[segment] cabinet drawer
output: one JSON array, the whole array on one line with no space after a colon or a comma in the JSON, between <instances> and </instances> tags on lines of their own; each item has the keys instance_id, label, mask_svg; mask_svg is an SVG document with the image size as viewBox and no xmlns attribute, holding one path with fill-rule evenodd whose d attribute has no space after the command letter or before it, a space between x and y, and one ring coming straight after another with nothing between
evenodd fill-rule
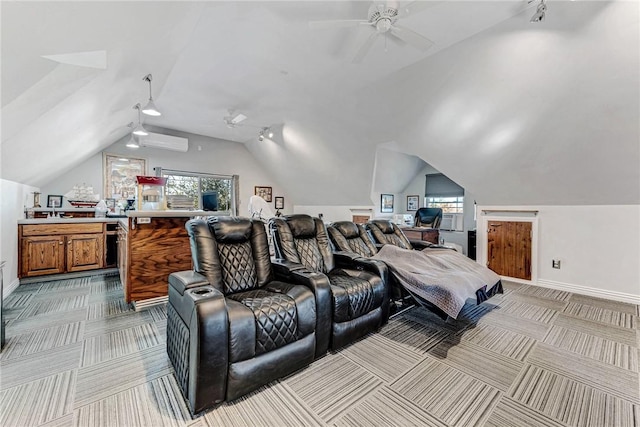
<instances>
[{"instance_id":1,"label":"cabinet drawer","mask_svg":"<svg viewBox=\"0 0 640 427\"><path fill-rule=\"evenodd\" d=\"M53 224L44 224L22 225L22 236L53 235L75 234L80 233L102 233L103 229L103 223L57 223Z\"/></svg>"}]
</instances>

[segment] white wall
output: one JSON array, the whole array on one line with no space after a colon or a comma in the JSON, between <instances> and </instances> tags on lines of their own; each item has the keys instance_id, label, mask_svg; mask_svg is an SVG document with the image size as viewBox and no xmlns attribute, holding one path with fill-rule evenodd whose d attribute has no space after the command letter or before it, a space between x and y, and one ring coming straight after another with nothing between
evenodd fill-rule
<instances>
[{"instance_id":1,"label":"white wall","mask_svg":"<svg viewBox=\"0 0 640 427\"><path fill-rule=\"evenodd\" d=\"M5 296L18 285L18 240L17 221L24 218L24 208L33 206L33 196L31 193L38 190L37 188L6 180L1 178L0 183L1 194L0 205L0 260L7 261L3 270L4 288L4 294Z\"/></svg>"},{"instance_id":2,"label":"white wall","mask_svg":"<svg viewBox=\"0 0 640 427\"><path fill-rule=\"evenodd\" d=\"M640 304L640 205L610 205L606 206L478 206L479 216L482 209L531 210L538 210L539 231L537 260L538 284L564 290L631 302L636 304ZM479 230L477 243L479 256L486 251L486 234ZM552 259L561 259L561 269L552 269Z\"/></svg>"},{"instance_id":3,"label":"white wall","mask_svg":"<svg viewBox=\"0 0 640 427\"><path fill-rule=\"evenodd\" d=\"M364 206L342 205L338 206L318 205L294 205L294 214L306 214L315 217L319 217L319 214L322 214L324 223L329 223L339 221L351 221L353 215L359 215L367 213L374 213L376 207L372 206Z\"/></svg>"},{"instance_id":4,"label":"white wall","mask_svg":"<svg viewBox=\"0 0 640 427\"><path fill-rule=\"evenodd\" d=\"M455 243L461 245L463 249L463 253L467 255L467 231L476 229L476 223L474 220L474 204L475 196L465 189L465 194L463 210L464 210L464 231L460 232L456 231L446 231L440 230L440 237L445 239L445 243ZM407 213L415 215L415 211L410 212L406 210L406 197L409 195L419 195L419 207L424 207L425 181L425 174L442 173L427 163L415 176L403 191L397 197L396 205L401 209L395 213Z\"/></svg>"},{"instance_id":5,"label":"white wall","mask_svg":"<svg viewBox=\"0 0 640 427\"><path fill-rule=\"evenodd\" d=\"M275 212L275 196L284 196L285 208L281 211L285 214L293 212L293 201L288 197L283 188L272 179L262 166L246 148L244 144L171 130L149 127L153 132L189 138L189 150L185 153L141 147L135 151L124 147L130 137L126 137L109 146L105 152L147 159L147 175L155 175L154 167L170 169L227 175L239 174L240 188L239 215L248 216L248 198L254 194L254 186L273 186L273 199L270 205ZM95 192L103 196L103 153L98 153L77 167L64 174L42 188L44 202L48 194L65 194L75 185L84 183L93 185Z\"/></svg>"}]
</instances>

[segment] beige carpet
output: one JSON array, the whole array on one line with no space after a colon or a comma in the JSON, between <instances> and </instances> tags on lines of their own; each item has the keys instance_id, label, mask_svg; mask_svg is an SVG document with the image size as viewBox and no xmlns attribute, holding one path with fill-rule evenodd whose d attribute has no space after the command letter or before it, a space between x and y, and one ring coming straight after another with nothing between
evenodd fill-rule
<instances>
[{"instance_id":1,"label":"beige carpet","mask_svg":"<svg viewBox=\"0 0 640 427\"><path fill-rule=\"evenodd\" d=\"M458 321L445 322L422 308L415 308L395 318L379 332L339 351L325 356L307 368L230 404L225 404L192 420L174 377L165 349L166 317L164 306L134 313L125 303L117 276L92 276L84 278L22 285L5 300L8 340L0 359L0 426L233 426L238 425L265 426L531 426L640 426L639 341L638 306L505 282L505 292L478 306L467 303Z\"/></svg>"}]
</instances>

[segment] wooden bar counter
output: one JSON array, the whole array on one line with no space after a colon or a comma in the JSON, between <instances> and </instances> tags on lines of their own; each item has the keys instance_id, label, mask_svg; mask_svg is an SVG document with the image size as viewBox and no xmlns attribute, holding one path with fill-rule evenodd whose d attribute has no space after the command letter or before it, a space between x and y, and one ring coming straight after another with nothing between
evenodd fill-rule
<instances>
[{"instance_id":1,"label":"wooden bar counter","mask_svg":"<svg viewBox=\"0 0 640 427\"><path fill-rule=\"evenodd\" d=\"M165 301L168 294L168 277L171 273L182 270L188 270L192 268L190 245L185 223L191 218L209 215L204 211L128 211L127 218L122 221L118 236L119 254L118 260L120 275L125 295L125 300L129 303L133 303L136 308Z\"/></svg>"}]
</instances>

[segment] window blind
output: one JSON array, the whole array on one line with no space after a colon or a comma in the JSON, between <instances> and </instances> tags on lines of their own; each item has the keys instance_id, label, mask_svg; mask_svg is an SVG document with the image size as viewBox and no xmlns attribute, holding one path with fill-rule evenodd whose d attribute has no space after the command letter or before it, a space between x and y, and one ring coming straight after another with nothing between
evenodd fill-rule
<instances>
[{"instance_id":1,"label":"window blind","mask_svg":"<svg viewBox=\"0 0 640 427\"><path fill-rule=\"evenodd\" d=\"M464 189L459 185L443 174L426 174L425 193L425 197L453 197L464 196Z\"/></svg>"}]
</instances>

